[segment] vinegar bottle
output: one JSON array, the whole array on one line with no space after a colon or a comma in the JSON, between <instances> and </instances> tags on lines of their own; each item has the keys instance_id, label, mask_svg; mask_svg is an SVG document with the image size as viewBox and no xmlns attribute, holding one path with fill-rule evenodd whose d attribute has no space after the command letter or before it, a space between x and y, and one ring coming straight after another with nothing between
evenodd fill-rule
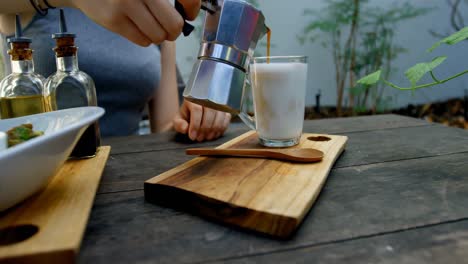
<instances>
[{"instance_id":1,"label":"vinegar bottle","mask_svg":"<svg viewBox=\"0 0 468 264\"><path fill-rule=\"evenodd\" d=\"M60 10L60 33L53 34L52 36L56 41L56 46L54 49L56 56L57 72L50 76L47 80L45 86L45 93L49 100L50 104L51 110L58 110L77 107L90 106L97 106L97 99L95 86L91 77L84 72L79 70L77 54L77 48L75 45L75 34L67 32L67 28L63 10ZM79 140L71 154L71 157L82 158L94 157L100 144L100 137L99 126L97 121L89 126Z\"/></svg>"},{"instance_id":2,"label":"vinegar bottle","mask_svg":"<svg viewBox=\"0 0 468 264\"><path fill-rule=\"evenodd\" d=\"M8 52L10 56L12 73L5 77L0 84L0 118L5 119L35 114L48 111L48 105L43 94L43 90L45 79L44 77L34 72L34 66L31 46L32 40L22 36L22 30L19 15L16 15L16 29L15 36L8 39L11 48Z\"/></svg>"}]
</instances>

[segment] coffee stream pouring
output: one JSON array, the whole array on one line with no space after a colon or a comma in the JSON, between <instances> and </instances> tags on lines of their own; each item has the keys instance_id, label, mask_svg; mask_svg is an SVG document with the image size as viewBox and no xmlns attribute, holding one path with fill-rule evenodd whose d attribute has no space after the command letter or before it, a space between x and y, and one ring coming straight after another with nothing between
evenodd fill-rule
<instances>
[{"instance_id":1,"label":"coffee stream pouring","mask_svg":"<svg viewBox=\"0 0 468 264\"><path fill-rule=\"evenodd\" d=\"M204 0L201 8L207 11L205 17L202 33L202 38L197 60L194 65L188 82L183 94L186 100L218 110L236 115L240 113L243 90L249 63L258 42L269 30L265 23L265 19L261 11L244 1L238 0ZM186 22L184 28L184 35L189 35L193 27ZM176 1L176 7L184 18L183 7Z\"/></svg>"}]
</instances>

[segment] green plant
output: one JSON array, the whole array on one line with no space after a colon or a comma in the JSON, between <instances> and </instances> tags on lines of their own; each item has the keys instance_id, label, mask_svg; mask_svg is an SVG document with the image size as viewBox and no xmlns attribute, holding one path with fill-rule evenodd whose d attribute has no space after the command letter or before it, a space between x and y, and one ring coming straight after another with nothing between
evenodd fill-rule
<instances>
[{"instance_id":1,"label":"green plant","mask_svg":"<svg viewBox=\"0 0 468 264\"><path fill-rule=\"evenodd\" d=\"M461 10L465 10L468 6L468 0L446 0L446 2L450 8L450 15L449 17L450 25L454 31L458 31L465 27L465 19L464 15L466 15L466 11L464 14ZM433 30L428 31L434 36L440 39L441 38L445 37L451 34L442 34L437 32Z\"/></svg>"},{"instance_id":2,"label":"green plant","mask_svg":"<svg viewBox=\"0 0 468 264\"><path fill-rule=\"evenodd\" d=\"M304 28L302 35L298 37L301 44L304 44L306 41L315 42L319 41L323 48L330 48L332 54L335 67L335 77L337 93L337 111L340 116L341 112L345 85L348 73L355 57L355 51L357 35L356 33L359 27L360 11L361 3L367 2L367 0L340 0L336 1L332 0L327 0L327 6L322 10L305 9L304 14L312 17L312 21ZM318 30L319 34L313 34L317 32ZM342 43L345 38L345 44Z\"/></svg>"},{"instance_id":3,"label":"green plant","mask_svg":"<svg viewBox=\"0 0 468 264\"><path fill-rule=\"evenodd\" d=\"M387 8L367 6L369 0L326 0L327 6L322 10L305 10L304 15L312 16L312 21L305 27L302 34L298 39L303 44L307 41L320 43L323 47L331 50L335 67L335 76L337 95L337 114L342 115L342 107L348 102L348 106L355 111L366 111L370 103L373 111L377 111L389 102L388 98L383 99L383 88L379 86L371 87L357 84L356 79L385 66L384 76L389 76L392 70L391 63L400 54L406 50L394 42L394 31L398 23L427 13L430 9L424 8L416 8L407 2L400 5L393 5ZM345 90L349 91L347 99L345 95Z\"/></svg>"},{"instance_id":4,"label":"green plant","mask_svg":"<svg viewBox=\"0 0 468 264\"><path fill-rule=\"evenodd\" d=\"M468 73L468 69L460 72L444 79L440 79L435 76L434 69L443 63L447 58L447 56L438 56L430 62L424 63L419 63L406 70L405 75L411 84L411 87L401 87L389 81L388 82L386 77L382 77L382 68L360 79L357 83L367 86L375 85L381 82L396 89L403 90L414 90L442 84ZM459 31L437 42L430 48L426 51L431 52L442 44L454 45L468 38L468 27L464 27ZM422 77L429 73L433 81L433 82L422 84L418 84Z\"/></svg>"}]
</instances>

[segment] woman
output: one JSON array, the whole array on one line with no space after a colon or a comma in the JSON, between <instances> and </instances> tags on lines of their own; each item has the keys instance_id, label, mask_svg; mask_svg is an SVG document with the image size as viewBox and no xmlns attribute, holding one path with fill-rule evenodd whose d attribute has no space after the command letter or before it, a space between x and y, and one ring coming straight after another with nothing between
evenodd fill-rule
<instances>
[{"instance_id":1,"label":"woman","mask_svg":"<svg viewBox=\"0 0 468 264\"><path fill-rule=\"evenodd\" d=\"M14 32L14 13L21 13L24 35L33 39L34 58L37 72L46 77L55 72L55 58L52 50L54 42L50 35L58 31L59 11L48 7L65 7L69 31L77 35L76 43L79 48L80 69L89 74L95 80L98 99L98 104L106 109L106 114L100 121L102 136L130 135L136 133L143 109L147 104L152 132L166 131L172 128L181 133L188 134L190 139L199 141L216 139L223 134L230 121L230 115L194 104L184 100L179 110L175 58L175 39L181 34L183 19L167 0L38 0L17 0L13 1L0 1L0 31L4 39L3 46L4 56L6 52L6 38ZM200 0L180 0L188 19L195 19L200 7Z\"/></svg>"}]
</instances>

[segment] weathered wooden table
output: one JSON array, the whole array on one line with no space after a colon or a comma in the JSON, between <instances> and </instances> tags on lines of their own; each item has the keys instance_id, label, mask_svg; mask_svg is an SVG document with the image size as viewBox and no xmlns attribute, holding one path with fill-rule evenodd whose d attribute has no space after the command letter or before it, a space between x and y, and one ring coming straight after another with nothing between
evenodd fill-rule
<instances>
[{"instance_id":1,"label":"weathered wooden table","mask_svg":"<svg viewBox=\"0 0 468 264\"><path fill-rule=\"evenodd\" d=\"M460 263L468 261L468 132L397 115L378 116L306 121L304 131L345 135L349 137L347 149L335 165L317 201L291 240L278 240L214 223L199 217L144 202L143 182L192 158L183 154L186 147L216 146L248 130L241 124L234 124L224 137L213 142L191 144L177 139L173 133L135 137L115 138L104 141L112 146L112 153L104 173L84 238L79 258L81 263L285 263Z\"/></svg>"}]
</instances>

